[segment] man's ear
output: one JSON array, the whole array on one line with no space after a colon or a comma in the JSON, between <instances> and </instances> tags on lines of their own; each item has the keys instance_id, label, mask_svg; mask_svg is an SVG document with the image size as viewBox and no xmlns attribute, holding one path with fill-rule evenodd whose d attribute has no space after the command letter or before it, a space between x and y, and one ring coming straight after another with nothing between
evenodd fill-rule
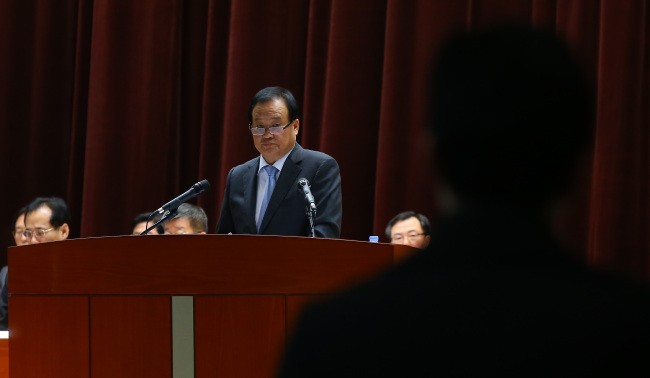
<instances>
[{"instance_id":1,"label":"man's ear","mask_svg":"<svg viewBox=\"0 0 650 378\"><path fill-rule=\"evenodd\" d=\"M299 130L299 119L296 119L292 127L293 132L297 135Z\"/></svg>"},{"instance_id":2,"label":"man's ear","mask_svg":"<svg viewBox=\"0 0 650 378\"><path fill-rule=\"evenodd\" d=\"M67 239L69 235L69 227L67 223L64 223L59 229L61 233L62 239L63 240Z\"/></svg>"}]
</instances>

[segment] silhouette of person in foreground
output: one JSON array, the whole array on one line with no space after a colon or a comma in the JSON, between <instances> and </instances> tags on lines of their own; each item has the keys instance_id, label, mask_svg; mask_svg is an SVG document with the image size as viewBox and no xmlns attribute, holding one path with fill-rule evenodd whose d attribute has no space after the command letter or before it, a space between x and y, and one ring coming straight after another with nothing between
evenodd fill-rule
<instances>
[{"instance_id":1,"label":"silhouette of person in foreground","mask_svg":"<svg viewBox=\"0 0 650 378\"><path fill-rule=\"evenodd\" d=\"M564 44L553 35L524 28L500 28L458 36L447 43L435 59L431 87L429 128L433 136L433 155L449 200L442 217L432 231L430 246L379 277L328 300L309 307L297 324L280 371L280 377L309 377L518 376L650 376L650 293L645 286L587 267L561 246L550 224L569 188L578 158L591 139L592 113L590 97L583 78Z\"/></svg>"}]
</instances>

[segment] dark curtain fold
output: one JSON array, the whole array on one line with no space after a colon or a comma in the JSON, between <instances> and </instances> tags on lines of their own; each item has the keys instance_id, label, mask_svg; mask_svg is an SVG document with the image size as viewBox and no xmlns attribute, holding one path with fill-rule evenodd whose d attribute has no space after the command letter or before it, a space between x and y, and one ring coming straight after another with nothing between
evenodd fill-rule
<instances>
[{"instance_id":1,"label":"dark curtain fold","mask_svg":"<svg viewBox=\"0 0 650 378\"><path fill-rule=\"evenodd\" d=\"M646 0L463 0L289 0L267 1L243 0L131 0L0 0L0 167L6 175L0 206L9 222L10 215L36 196L61 195L71 207L73 238L127 234L133 215L156 208L205 177L213 188L196 201L208 212L211 230L215 229L228 170L258 155L247 127L247 105L256 90L272 85L285 86L296 95L302 110L299 140L303 146L335 156L341 167L344 208L342 238L364 240L370 235L382 235L386 222L398 212L411 209L436 218L437 210L423 124L427 120L426 97L428 67L434 50L453 32L512 22L550 29L569 40L595 91L596 129L592 158L578 176L572 213L564 215L563 230L592 262L642 277L649 277L649 204L648 65L650 11ZM13 242L7 232L4 242L7 247Z\"/></svg>"},{"instance_id":2,"label":"dark curtain fold","mask_svg":"<svg viewBox=\"0 0 650 378\"><path fill-rule=\"evenodd\" d=\"M604 265L631 272L639 276L648 274L648 202L650 165L648 159L649 126L648 109L650 102L648 47L650 32L648 23L650 10L646 1L610 1L602 0L601 6L598 70L597 129L594 158L590 226L590 258Z\"/></svg>"},{"instance_id":3,"label":"dark curtain fold","mask_svg":"<svg viewBox=\"0 0 650 378\"><path fill-rule=\"evenodd\" d=\"M376 158L376 179L374 187L375 200L374 205L375 212L373 230L385 241L384 228L391 218L400 212L409 209L425 214L433 220L436 214L435 199L432 195L433 178L430 173L433 168L426 151L430 148L423 127L428 117L426 110L427 84L432 51L450 35L467 28L470 4L466 2L421 1L404 3L398 0L391 0L388 5L382 91L382 102L380 112L378 151Z\"/></svg>"}]
</instances>

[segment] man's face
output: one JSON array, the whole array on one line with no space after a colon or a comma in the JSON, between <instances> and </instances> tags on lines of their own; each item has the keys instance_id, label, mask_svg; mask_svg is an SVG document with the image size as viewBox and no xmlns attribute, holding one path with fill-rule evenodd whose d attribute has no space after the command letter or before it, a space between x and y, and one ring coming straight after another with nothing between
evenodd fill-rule
<instances>
[{"instance_id":1,"label":"man's face","mask_svg":"<svg viewBox=\"0 0 650 378\"><path fill-rule=\"evenodd\" d=\"M139 222L134 228L132 232L132 235L139 235L147 229L146 224L148 223L146 222ZM156 227L147 233L147 235L157 235L159 234Z\"/></svg>"},{"instance_id":2,"label":"man's face","mask_svg":"<svg viewBox=\"0 0 650 378\"><path fill-rule=\"evenodd\" d=\"M67 224L64 224L60 227L55 229L50 222L52 211L48 206L42 206L41 207L25 215L25 230L32 233L32 235L26 239L27 244L34 244L51 241L63 240L67 239L69 232L69 228ZM41 236L37 236L37 233L42 232L46 232Z\"/></svg>"},{"instance_id":3,"label":"man's face","mask_svg":"<svg viewBox=\"0 0 650 378\"><path fill-rule=\"evenodd\" d=\"M405 220L395 223L391 230L391 243L396 244L401 244L423 249L427 247L431 236L423 234L423 230L419 221L416 217L412 217Z\"/></svg>"},{"instance_id":4,"label":"man's face","mask_svg":"<svg viewBox=\"0 0 650 378\"><path fill-rule=\"evenodd\" d=\"M295 143L299 128L299 120L295 119L290 126L286 128L282 134L274 135L267 131L264 135L260 136L253 135L254 142L256 149L260 152L267 163L273 164L292 149ZM285 126L290 122L288 114L288 110L283 99L275 99L265 102L259 103L252 109L252 122L251 127L260 127Z\"/></svg>"},{"instance_id":5,"label":"man's face","mask_svg":"<svg viewBox=\"0 0 650 378\"><path fill-rule=\"evenodd\" d=\"M15 243L17 246L21 246L27 243L27 239L24 235L25 227L25 216L26 215L22 214L17 218L13 232Z\"/></svg>"},{"instance_id":6,"label":"man's face","mask_svg":"<svg viewBox=\"0 0 650 378\"><path fill-rule=\"evenodd\" d=\"M194 234L198 233L191 227L189 218L176 218L171 220L164 223L164 228L165 234ZM200 232L201 234L205 234L205 232Z\"/></svg>"}]
</instances>

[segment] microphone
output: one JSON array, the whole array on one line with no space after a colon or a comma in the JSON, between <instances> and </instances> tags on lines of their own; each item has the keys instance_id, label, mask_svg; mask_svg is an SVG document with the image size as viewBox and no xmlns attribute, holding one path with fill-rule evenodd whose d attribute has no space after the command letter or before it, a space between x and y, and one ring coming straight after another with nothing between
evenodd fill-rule
<instances>
[{"instance_id":1,"label":"microphone","mask_svg":"<svg viewBox=\"0 0 650 378\"><path fill-rule=\"evenodd\" d=\"M310 185L307 179L305 178L300 178L298 181L298 186L301 190L303 193L305 197L305 201L306 201L310 210L311 211L315 213L316 211L316 206L314 198L310 190Z\"/></svg>"},{"instance_id":2,"label":"microphone","mask_svg":"<svg viewBox=\"0 0 650 378\"><path fill-rule=\"evenodd\" d=\"M211 184L206 180L202 180L194 185L187 191L166 204L164 205L155 212L162 214L168 211L173 212L183 203L190 199L195 197L203 193L209 189Z\"/></svg>"}]
</instances>

